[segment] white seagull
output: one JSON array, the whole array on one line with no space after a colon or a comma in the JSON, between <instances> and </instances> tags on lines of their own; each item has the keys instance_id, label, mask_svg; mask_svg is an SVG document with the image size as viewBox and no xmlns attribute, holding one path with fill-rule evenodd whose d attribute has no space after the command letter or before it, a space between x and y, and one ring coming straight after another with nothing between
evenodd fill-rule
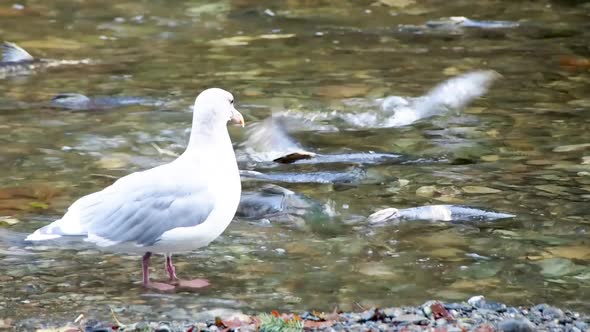
<instances>
[{"instance_id":1,"label":"white seagull","mask_svg":"<svg viewBox=\"0 0 590 332\"><path fill-rule=\"evenodd\" d=\"M218 88L211 88L202 92L195 100L191 136L185 152L172 162L147 170L129 174L102 190L80 198L70 206L63 217L29 235L25 240L34 241L50 240L65 236L79 236L107 251L137 253L142 254L143 286L160 290L172 290L177 286L198 288L208 285L208 281L201 279L180 281L177 277L171 258L172 253L185 252L206 246L224 231L232 220L239 204L241 192L240 176L233 148L227 128L228 121L244 126L244 118L234 107L234 97L228 92ZM149 259L153 253L163 253L166 258L166 270L171 283L151 282L149 276Z\"/></svg>"}]
</instances>

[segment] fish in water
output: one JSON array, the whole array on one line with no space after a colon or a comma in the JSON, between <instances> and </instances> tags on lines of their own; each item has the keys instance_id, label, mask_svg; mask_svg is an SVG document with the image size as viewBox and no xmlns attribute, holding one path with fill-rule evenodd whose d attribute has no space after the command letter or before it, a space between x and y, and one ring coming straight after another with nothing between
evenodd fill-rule
<instances>
[{"instance_id":1,"label":"fish in water","mask_svg":"<svg viewBox=\"0 0 590 332\"><path fill-rule=\"evenodd\" d=\"M516 215L482 210L470 207L450 205L426 205L428 206L415 207L403 209L387 208L376 212L370 215L367 219L369 224L398 224L403 221L447 221L454 222L477 221L491 221L499 219L512 218Z\"/></svg>"},{"instance_id":2,"label":"fish in water","mask_svg":"<svg viewBox=\"0 0 590 332\"><path fill-rule=\"evenodd\" d=\"M247 178L257 180L273 182L298 183L339 184L346 184L357 183L366 177L366 172L364 169L356 167L352 167L344 171L328 171L306 172L282 172L262 173L257 171L247 170L240 170L240 174L242 178Z\"/></svg>"},{"instance_id":3,"label":"fish in water","mask_svg":"<svg viewBox=\"0 0 590 332\"><path fill-rule=\"evenodd\" d=\"M34 57L26 51L14 43L4 41L0 46L2 55L2 59L0 62L0 78L11 76L27 74L36 70L39 69L54 67L65 65L71 65L90 64L90 59L74 60L42 59Z\"/></svg>"},{"instance_id":4,"label":"fish in water","mask_svg":"<svg viewBox=\"0 0 590 332\"><path fill-rule=\"evenodd\" d=\"M390 96L374 100L356 99L345 100L344 105L354 107L355 112L345 112L338 110L327 112L299 112L285 111L280 115L299 119L303 121L341 121L346 126L357 128L386 128L407 126L423 119L441 115L453 111L457 113L466 107L477 98L483 96L489 89L494 81L502 76L493 70L478 70L465 73L446 80L432 88L427 94L417 97ZM358 112L359 107L367 110Z\"/></svg>"},{"instance_id":5,"label":"fish in water","mask_svg":"<svg viewBox=\"0 0 590 332\"><path fill-rule=\"evenodd\" d=\"M442 18L438 20L429 21L425 24L428 28L439 29L445 29L450 30L458 28L470 28L493 29L497 29L516 28L520 26L519 22L507 21L497 21L477 20L473 20L466 17L458 16L454 16L456 17Z\"/></svg>"},{"instance_id":6,"label":"fish in water","mask_svg":"<svg viewBox=\"0 0 590 332\"><path fill-rule=\"evenodd\" d=\"M323 214L323 209L319 203L285 188L271 184L262 185L261 191L249 192L243 192L241 198L236 215L241 218L251 220L267 219L273 222L300 224L304 224L306 218L315 215L319 215Z\"/></svg>"},{"instance_id":7,"label":"fish in water","mask_svg":"<svg viewBox=\"0 0 590 332\"><path fill-rule=\"evenodd\" d=\"M251 126L247 131L247 139L240 145L244 150L247 161L260 162L267 162L272 161L282 163L291 163L300 160L313 158L315 153L304 150L299 143L294 140L287 132L283 118L272 116L264 120Z\"/></svg>"},{"instance_id":8,"label":"fish in water","mask_svg":"<svg viewBox=\"0 0 590 332\"><path fill-rule=\"evenodd\" d=\"M396 154L386 153L362 152L352 152L336 154L318 154L306 150L289 134L286 124L290 121L284 116L272 116L264 120L251 126L247 132L247 139L240 146L243 152L240 157L239 162L246 162L258 164L258 165L272 162L285 164L298 163L311 164L334 163L374 164L393 163L399 163L406 162L408 159Z\"/></svg>"},{"instance_id":9,"label":"fish in water","mask_svg":"<svg viewBox=\"0 0 590 332\"><path fill-rule=\"evenodd\" d=\"M134 105L153 106L160 106L164 104L164 102L143 97L123 96L106 96L88 97L82 94L70 93L63 93L55 96L50 101L49 106L53 108L64 109L76 111L95 110L104 110Z\"/></svg>"},{"instance_id":10,"label":"fish in water","mask_svg":"<svg viewBox=\"0 0 590 332\"><path fill-rule=\"evenodd\" d=\"M456 16L452 17L446 17L434 20L427 21L425 24L419 25L398 25L398 31L406 33L423 34L444 33L445 35L452 34L458 34L463 33L465 29L486 30L497 30L512 29L521 27L521 23L512 21L479 20L469 18L461 16Z\"/></svg>"}]
</instances>

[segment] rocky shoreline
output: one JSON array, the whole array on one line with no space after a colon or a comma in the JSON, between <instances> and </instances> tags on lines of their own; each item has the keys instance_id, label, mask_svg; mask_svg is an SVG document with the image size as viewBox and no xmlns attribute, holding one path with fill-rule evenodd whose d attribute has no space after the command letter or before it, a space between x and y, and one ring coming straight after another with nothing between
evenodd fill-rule
<instances>
[{"instance_id":1,"label":"rocky shoreline","mask_svg":"<svg viewBox=\"0 0 590 332\"><path fill-rule=\"evenodd\" d=\"M33 328L40 332L73 332L82 331L86 332L137 331L147 332L248 331L283 331L287 332L306 331L402 331L462 332L467 331L487 332L496 331L512 332L543 331L559 332L557 331L576 332L590 331L590 315L578 313L544 304L540 304L529 307L512 307L504 304L486 300L483 296L475 296L464 302L456 303L436 301L429 301L420 306L408 307L373 308L358 312L340 312L336 309L333 313L306 312L299 314L288 314L275 311L256 315L234 314L227 317L212 317L203 321L141 322L130 324L122 324L113 312L113 322L100 322L80 316L76 321L59 328ZM17 331L32 331L33 327L16 324L12 327Z\"/></svg>"}]
</instances>

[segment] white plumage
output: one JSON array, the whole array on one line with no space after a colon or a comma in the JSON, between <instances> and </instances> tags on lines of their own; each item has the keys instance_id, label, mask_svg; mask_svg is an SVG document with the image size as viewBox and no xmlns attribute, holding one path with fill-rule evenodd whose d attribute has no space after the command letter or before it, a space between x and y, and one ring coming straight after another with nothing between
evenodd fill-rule
<instances>
[{"instance_id":1,"label":"white plumage","mask_svg":"<svg viewBox=\"0 0 590 332\"><path fill-rule=\"evenodd\" d=\"M101 191L82 197L72 204L62 218L36 231L27 237L30 242L54 239L64 236L79 236L107 250L140 253L144 253L144 283L149 284L146 274L147 262L152 252L167 254L167 268L174 271L170 257L170 253L190 251L207 245L221 234L231 222L240 200L241 188L239 172L230 138L227 129L227 121L243 124L243 116L233 107L233 95L221 89L214 88L203 91L195 100L191 138L185 152L174 161L148 170L127 175ZM169 270L170 279L175 279L176 275Z\"/></svg>"}]
</instances>

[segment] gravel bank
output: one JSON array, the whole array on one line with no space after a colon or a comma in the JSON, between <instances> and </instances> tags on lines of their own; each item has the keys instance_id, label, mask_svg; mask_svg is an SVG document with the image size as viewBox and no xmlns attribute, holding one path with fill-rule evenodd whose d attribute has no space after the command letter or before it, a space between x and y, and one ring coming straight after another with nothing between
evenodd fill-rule
<instances>
[{"instance_id":1,"label":"gravel bank","mask_svg":"<svg viewBox=\"0 0 590 332\"><path fill-rule=\"evenodd\" d=\"M510 332L547 331L555 332L562 331L575 332L590 331L590 316L544 304L527 307L513 307L500 303L489 301L482 296L475 296L462 303L448 303L436 301L429 301L418 307L394 307L379 309L374 308L359 312L335 312L329 313L307 312L299 314L288 314L275 312L253 315L233 313L227 317L201 316L194 321L174 322L141 322L125 325L116 322L116 316L112 322L99 322L82 318L63 327L55 328L32 326L23 322L12 325L12 329L19 331L70 332L78 331L91 332L131 331L184 332L211 331L349 331L421 331L452 332L475 331L481 332L500 331Z\"/></svg>"}]
</instances>

